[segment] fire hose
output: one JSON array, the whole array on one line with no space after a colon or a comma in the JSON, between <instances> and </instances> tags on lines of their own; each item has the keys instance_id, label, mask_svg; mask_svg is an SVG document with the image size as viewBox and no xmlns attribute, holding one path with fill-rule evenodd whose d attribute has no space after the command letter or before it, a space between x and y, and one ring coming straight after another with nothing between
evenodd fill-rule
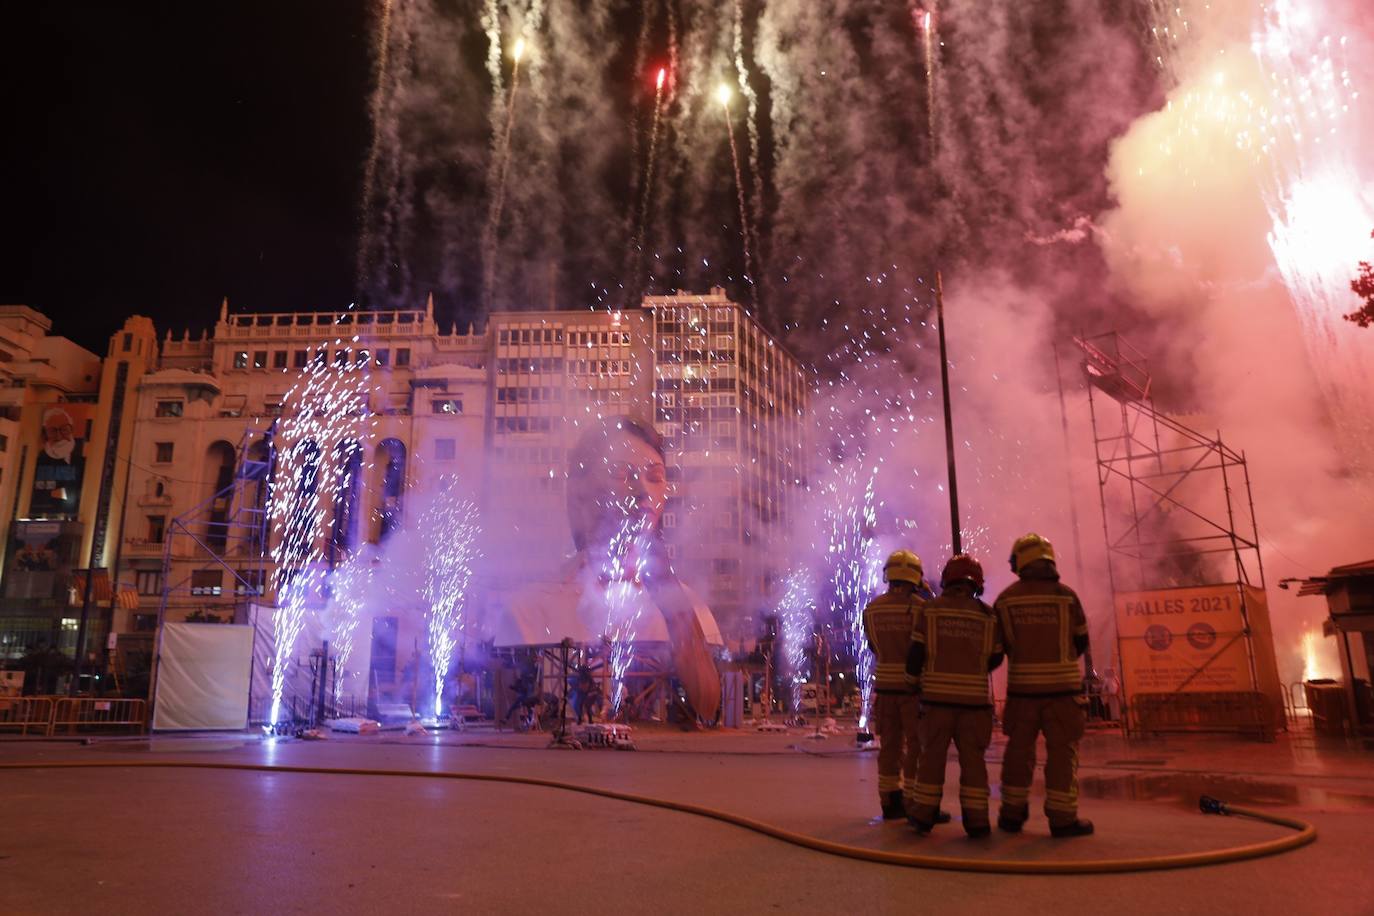
<instances>
[{"instance_id":1,"label":"fire hose","mask_svg":"<svg viewBox=\"0 0 1374 916\"><path fill-rule=\"evenodd\" d=\"M1249 817L1298 832L1260 842L1214 850L1134 858L1058 861L1033 861L969 858L892 852L836 842L787 829L735 813L696 804L537 777L460 772L187 761L144 761L71 761L0 763L0 770L37 769L150 768L185 769L402 778L442 779L530 786L572 792L703 817L728 824L799 847L829 855L886 865L953 871L1016 874L1097 874L1151 871L1205 866L1250 859L1287 852L1315 841L1317 829L1309 822L1236 806L1205 796L1199 800L1201 813Z\"/></svg>"}]
</instances>

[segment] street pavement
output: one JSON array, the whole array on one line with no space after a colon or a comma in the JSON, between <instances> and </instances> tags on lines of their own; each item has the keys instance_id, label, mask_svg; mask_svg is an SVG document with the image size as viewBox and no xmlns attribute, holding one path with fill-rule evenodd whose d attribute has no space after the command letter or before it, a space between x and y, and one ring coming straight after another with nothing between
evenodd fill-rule
<instances>
[{"instance_id":1,"label":"street pavement","mask_svg":"<svg viewBox=\"0 0 1374 916\"><path fill-rule=\"evenodd\" d=\"M1306 735L1264 744L1214 735L1128 741L1114 733L1091 733L1081 753L1082 815L1098 823L1093 838L1051 840L1041 815L1038 779L1026 834L970 841L955 821L920 839L903 824L878 820L874 753L855 751L851 738L751 732L682 733L640 728L635 751L547 749L548 736L475 731L426 735L333 736L326 741L268 740L246 734L84 742L17 740L0 741L0 762L104 761L117 766L95 770L1 770L0 914L118 913L752 913L777 911L811 913L1139 913L1374 914L1374 872L1368 856L1374 830L1374 754ZM1282 836L1285 828L1241 818L1208 817L1196 811L1199 793L1311 821L1321 833L1316 843L1278 856L1219 866L1137 874L1046 876L992 875L901 868L829 856L697 816L547 788L434 779L204 770L140 769L126 765L155 759L536 776L716 807L831 840L870 848L988 859L1091 860L1209 850ZM945 807L957 814L957 764L950 762ZM990 751L995 804L1000 741Z\"/></svg>"}]
</instances>

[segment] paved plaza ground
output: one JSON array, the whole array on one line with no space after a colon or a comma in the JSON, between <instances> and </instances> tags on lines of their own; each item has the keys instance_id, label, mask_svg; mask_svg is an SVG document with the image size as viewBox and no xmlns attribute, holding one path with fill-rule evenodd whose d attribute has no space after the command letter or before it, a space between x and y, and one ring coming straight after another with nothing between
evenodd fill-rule
<instances>
[{"instance_id":1,"label":"paved plaza ground","mask_svg":"<svg viewBox=\"0 0 1374 916\"><path fill-rule=\"evenodd\" d=\"M82 742L28 739L0 741L0 763L110 762L114 768L0 770L0 914L110 913L760 913L1139 913L1374 914L1374 753L1299 735L1264 744L1213 735L1126 741L1115 733L1090 733L1081 752L1082 814L1099 825L1093 838L1051 841L1037 807L1024 835L968 841L956 821L923 840L903 824L876 820L875 757L840 736L811 741L803 733L718 732L701 734L640 730L637 752L547 750L548 736L474 731L413 737L395 733L312 742L229 735ZM702 817L547 788L435 779L132 767L150 760L421 770L535 776L712 806L831 840L873 848L987 859L1105 859L1213 849L1282 836L1285 829L1245 819L1204 816L1195 807L1200 793L1312 822L1320 832L1316 843L1278 856L1218 866L1138 874L1047 876L973 874L894 867L825 855ZM945 807L956 811L957 766L951 763ZM1001 742L990 750L995 778Z\"/></svg>"}]
</instances>

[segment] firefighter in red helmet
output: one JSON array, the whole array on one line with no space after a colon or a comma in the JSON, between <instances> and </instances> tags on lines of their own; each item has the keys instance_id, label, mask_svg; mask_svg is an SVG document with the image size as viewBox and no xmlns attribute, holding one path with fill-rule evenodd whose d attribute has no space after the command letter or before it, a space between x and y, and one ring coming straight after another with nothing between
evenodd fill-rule
<instances>
[{"instance_id":1,"label":"firefighter in red helmet","mask_svg":"<svg viewBox=\"0 0 1374 916\"><path fill-rule=\"evenodd\" d=\"M973 557L960 553L949 560L941 575L941 594L928 602L917 618L908 658L908 673L920 679L919 728L922 746L910 820L919 834L928 834L936 822L945 778L947 751L951 740L956 746L960 767L960 801L965 832L973 839L990 835L988 778L984 756L992 736L992 700L988 674L1003 662L1001 628L995 612L979 598L984 588L984 571Z\"/></svg>"},{"instance_id":2,"label":"firefighter in red helmet","mask_svg":"<svg viewBox=\"0 0 1374 916\"><path fill-rule=\"evenodd\" d=\"M998 820L999 829L1019 833L1029 813L1029 792L1034 770L1037 735L1044 733L1046 747L1044 811L1054 837L1084 836L1093 833L1092 822L1077 817L1077 747L1086 726L1079 659L1088 649L1088 631L1084 610L1075 592L1060 582L1052 544L1045 538L1032 532L1014 542L1009 564L1019 579L998 595L995 605L1000 619L1009 662L1006 702L1002 726L1008 738L1002 769L1002 803Z\"/></svg>"}]
</instances>

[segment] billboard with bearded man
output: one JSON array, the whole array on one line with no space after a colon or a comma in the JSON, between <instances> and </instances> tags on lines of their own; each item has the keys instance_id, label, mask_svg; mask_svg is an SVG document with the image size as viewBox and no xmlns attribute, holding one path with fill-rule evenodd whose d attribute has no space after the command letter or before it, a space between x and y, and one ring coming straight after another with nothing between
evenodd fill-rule
<instances>
[{"instance_id":1,"label":"billboard with bearded man","mask_svg":"<svg viewBox=\"0 0 1374 916\"><path fill-rule=\"evenodd\" d=\"M45 407L42 414L28 516L38 518L75 518L78 510L85 464L85 449L93 405L83 404L62 404Z\"/></svg>"}]
</instances>

